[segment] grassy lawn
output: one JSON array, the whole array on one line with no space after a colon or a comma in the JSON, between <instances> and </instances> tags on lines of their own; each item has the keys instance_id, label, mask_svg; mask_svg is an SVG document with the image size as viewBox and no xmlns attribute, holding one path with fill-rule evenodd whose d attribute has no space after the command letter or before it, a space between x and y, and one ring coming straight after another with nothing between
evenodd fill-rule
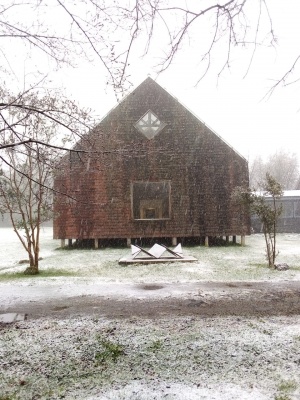
<instances>
[{"instance_id":1,"label":"grassy lawn","mask_svg":"<svg viewBox=\"0 0 300 400\"><path fill-rule=\"evenodd\" d=\"M142 282L165 281L169 282L210 281L241 281L270 280L300 280L300 234L278 234L278 248L279 252L277 261L286 263L290 266L290 270L285 272L274 271L267 268L263 236L258 234L247 237L246 246L211 247L207 249L203 246L183 247L184 253L195 257L199 261L192 263L183 263L179 261L174 263L120 266L117 261L131 252L129 248L107 248L96 250L59 250L59 242L52 239L52 228L44 228L42 235L41 247L40 276L36 279L61 277L76 277L95 278L111 282ZM0 230L0 235L3 239L0 245L0 280L15 279L35 279L25 277L21 273L27 265L18 265L19 261L26 258L26 254L12 231L6 228Z\"/></svg>"}]
</instances>

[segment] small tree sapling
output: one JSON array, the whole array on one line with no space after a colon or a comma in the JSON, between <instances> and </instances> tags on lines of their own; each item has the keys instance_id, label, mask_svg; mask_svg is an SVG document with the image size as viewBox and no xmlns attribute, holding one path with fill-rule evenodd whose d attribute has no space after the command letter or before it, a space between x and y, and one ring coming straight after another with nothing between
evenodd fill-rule
<instances>
[{"instance_id":1,"label":"small tree sapling","mask_svg":"<svg viewBox=\"0 0 300 400\"><path fill-rule=\"evenodd\" d=\"M258 192L249 188L239 187L235 189L234 196L236 201L249 207L251 213L257 215L261 222L266 246L266 257L270 268L274 268L276 258L278 254L276 245L277 221L282 212L282 204L277 203L283 194L282 185L276 181L268 172L262 185L264 191ZM271 201L266 201L266 198L271 198Z\"/></svg>"}]
</instances>

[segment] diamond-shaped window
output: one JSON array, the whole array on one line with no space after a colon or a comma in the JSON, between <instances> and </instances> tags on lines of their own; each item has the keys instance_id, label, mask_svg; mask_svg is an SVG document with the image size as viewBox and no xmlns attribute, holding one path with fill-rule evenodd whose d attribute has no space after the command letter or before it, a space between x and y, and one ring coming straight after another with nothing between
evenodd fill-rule
<instances>
[{"instance_id":1,"label":"diamond-shaped window","mask_svg":"<svg viewBox=\"0 0 300 400\"><path fill-rule=\"evenodd\" d=\"M149 139L149 140L154 138L166 125L165 123L161 122L155 114L150 110L134 125L137 130L142 133L145 137Z\"/></svg>"}]
</instances>

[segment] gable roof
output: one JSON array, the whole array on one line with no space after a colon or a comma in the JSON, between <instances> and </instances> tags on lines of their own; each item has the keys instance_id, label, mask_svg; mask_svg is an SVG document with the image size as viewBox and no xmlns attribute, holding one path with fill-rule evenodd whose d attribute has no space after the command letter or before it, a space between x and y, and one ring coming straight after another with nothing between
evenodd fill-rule
<instances>
[{"instance_id":1,"label":"gable roof","mask_svg":"<svg viewBox=\"0 0 300 400\"><path fill-rule=\"evenodd\" d=\"M148 77L131 91L119 102L103 116L97 125L101 125L101 124L112 112L116 110L129 100L130 100L130 97L142 91L146 88L148 89L152 86L154 89L158 89L164 91L166 95L170 96L173 100L173 101L177 103L182 107L205 127L225 144L229 147L238 155L247 162L246 158L240 153L220 135L204 122L200 117L181 102L177 98L151 78L152 77Z\"/></svg>"}]
</instances>

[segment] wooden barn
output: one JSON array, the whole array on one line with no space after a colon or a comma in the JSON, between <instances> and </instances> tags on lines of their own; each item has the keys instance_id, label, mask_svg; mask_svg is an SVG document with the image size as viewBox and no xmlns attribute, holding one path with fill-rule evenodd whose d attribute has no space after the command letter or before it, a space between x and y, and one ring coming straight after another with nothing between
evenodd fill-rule
<instances>
[{"instance_id":1,"label":"wooden barn","mask_svg":"<svg viewBox=\"0 0 300 400\"><path fill-rule=\"evenodd\" d=\"M138 243L144 244L149 240L171 244L193 240L207 245L215 239L220 237L228 240L232 236L234 242L239 235L243 244L245 235L250 234L250 218L247 211L233 202L231 196L233 189L240 185L248 185L248 162L222 139L151 78L147 78L121 102L105 116L95 128L81 138L70 155L64 157L61 162L60 171L55 178L55 188L57 192L55 198L54 239L61 239L64 246L65 240L92 241L96 248L113 239L119 239L123 244Z\"/></svg>"}]
</instances>

